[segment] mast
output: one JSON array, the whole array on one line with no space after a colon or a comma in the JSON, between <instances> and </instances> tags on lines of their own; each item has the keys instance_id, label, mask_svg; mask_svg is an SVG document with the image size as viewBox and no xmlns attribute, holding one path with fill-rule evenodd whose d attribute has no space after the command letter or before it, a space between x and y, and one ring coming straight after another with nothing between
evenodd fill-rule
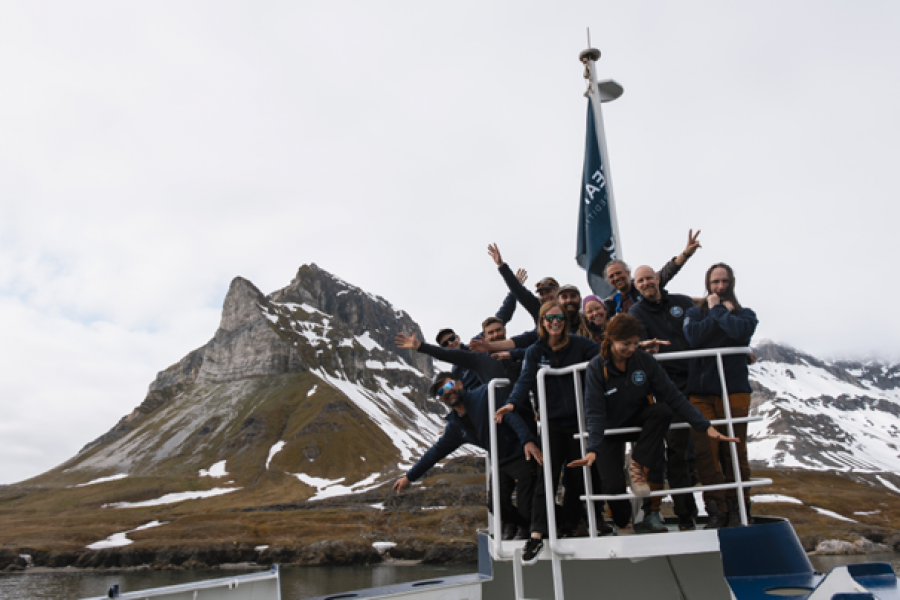
<instances>
[{"instance_id":1,"label":"mast","mask_svg":"<svg viewBox=\"0 0 900 600\"><path fill-rule=\"evenodd\" d=\"M623 87L613 80L605 80L598 82L596 78L596 61L601 57L601 52L595 48L589 48L579 53L579 58L585 67L584 77L588 80L589 86L585 95L589 98L593 111L597 140L601 157L606 184L607 197L613 236L613 246L609 249L611 258L623 260L622 239L619 231L612 180L611 170L605 136L605 129L602 114L601 103L613 101L621 96L624 91Z\"/></svg>"}]
</instances>

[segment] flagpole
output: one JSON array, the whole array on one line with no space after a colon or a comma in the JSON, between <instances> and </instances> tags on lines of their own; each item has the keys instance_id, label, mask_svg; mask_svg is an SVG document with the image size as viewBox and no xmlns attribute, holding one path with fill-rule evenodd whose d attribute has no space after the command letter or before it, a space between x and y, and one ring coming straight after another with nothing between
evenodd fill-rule
<instances>
[{"instance_id":1,"label":"flagpole","mask_svg":"<svg viewBox=\"0 0 900 600\"><path fill-rule=\"evenodd\" d=\"M611 101L621 96L624 90L621 85L612 80L597 81L595 75L596 61L600 58L601 54L597 48L588 48L580 53L579 59L585 66L585 77L589 82L589 88L586 95L592 100L591 105L593 110L598 144L605 176L607 196L614 242L614 256L619 260L623 260L622 241L618 225L617 215L611 169L605 137L605 130L601 107L601 103Z\"/></svg>"}]
</instances>

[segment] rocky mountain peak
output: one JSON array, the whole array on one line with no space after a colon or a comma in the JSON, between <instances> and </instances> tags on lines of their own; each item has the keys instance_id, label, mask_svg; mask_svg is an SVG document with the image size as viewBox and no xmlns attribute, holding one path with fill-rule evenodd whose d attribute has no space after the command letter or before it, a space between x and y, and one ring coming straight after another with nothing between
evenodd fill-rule
<instances>
[{"instance_id":1,"label":"rocky mountain peak","mask_svg":"<svg viewBox=\"0 0 900 600\"><path fill-rule=\"evenodd\" d=\"M226 332L233 332L260 319L258 305L266 300L264 296L253 283L241 277L235 277L230 284L224 302L219 329Z\"/></svg>"},{"instance_id":2,"label":"rocky mountain peak","mask_svg":"<svg viewBox=\"0 0 900 600\"><path fill-rule=\"evenodd\" d=\"M431 420L444 407L427 398L426 390L434 369L428 356L396 351L393 339L398 331L415 331L421 336L420 327L403 311L396 310L389 302L348 283L313 264L302 266L289 285L266 296L249 280L237 276L231 283L223 304L220 325L209 342L158 374L143 402L107 433L82 449L82 453L100 446L109 446L102 460L92 459L91 464L111 464L120 450L113 442L130 435L150 420L157 420L162 408L182 401L185 394L205 398L204 402L220 402L226 394L246 394L246 383L255 389L276 377L309 374L344 394L349 394L384 427L395 427L398 431L424 429L423 433L404 442L402 453L406 456L439 431ZM224 426L235 416L210 410L196 410L190 424L180 423L180 428L197 426L201 431L212 431L213 426ZM190 436L174 444L166 442L149 463L153 463L187 449ZM250 421L258 428L264 426L258 417ZM166 429L170 426L161 422L156 426ZM427 415L424 424L419 410Z\"/></svg>"}]
</instances>

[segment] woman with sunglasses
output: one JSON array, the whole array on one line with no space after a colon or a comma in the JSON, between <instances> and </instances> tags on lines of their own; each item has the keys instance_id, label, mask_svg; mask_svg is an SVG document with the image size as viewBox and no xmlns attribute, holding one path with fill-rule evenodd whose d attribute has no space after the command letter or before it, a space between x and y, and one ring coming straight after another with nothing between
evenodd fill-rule
<instances>
[{"instance_id":1,"label":"woman with sunglasses","mask_svg":"<svg viewBox=\"0 0 900 600\"><path fill-rule=\"evenodd\" d=\"M728 438L719 433L710 423L678 390L655 359L638 347L643 331L640 321L628 314L619 314L607 326L599 356L592 359L587 369L585 404L588 435L588 450L584 458L570 463L568 467L598 466L604 494L623 494L627 485L623 471L625 440L634 443L628 470L632 491L636 496L647 496L652 491L646 480L647 470L660 465L664 459L666 434L675 412L698 432L704 433L713 440L737 442L737 438ZM615 524L621 528L627 526L631 518L631 503L627 500L613 500L608 502ZM606 429L642 427L641 433L605 436Z\"/></svg>"},{"instance_id":2,"label":"woman with sunglasses","mask_svg":"<svg viewBox=\"0 0 900 600\"><path fill-rule=\"evenodd\" d=\"M602 341L604 331L608 322L608 314L606 306L602 300L594 295L587 295L582 302L582 306L581 323L577 333L581 336L588 338L598 343Z\"/></svg>"},{"instance_id":3,"label":"woman with sunglasses","mask_svg":"<svg viewBox=\"0 0 900 600\"><path fill-rule=\"evenodd\" d=\"M557 300L542 304L538 318L538 340L526 351L521 373L505 405L496 412L496 417L500 419L515 408L529 403L529 392L536 389L537 374L541 367L562 368L586 362L597 355L599 348L597 343L581 336L569 334L565 312ZM573 376L546 376L547 415L541 415L542 435L548 436L552 470L552 481L557 482L565 464L581 455L580 442L573 437L578 431L576 400ZM533 565L543 547L543 538L548 535L544 479L541 475L537 482L533 504L531 539L526 544L523 556L524 563ZM584 494L583 474L568 470L565 483L566 489L564 504L560 518L561 532L575 531L583 511L580 496ZM602 532L611 531L602 519L602 503L598 503L595 509ZM550 490L551 495L555 495L555 490ZM596 479L593 484L599 487Z\"/></svg>"}]
</instances>

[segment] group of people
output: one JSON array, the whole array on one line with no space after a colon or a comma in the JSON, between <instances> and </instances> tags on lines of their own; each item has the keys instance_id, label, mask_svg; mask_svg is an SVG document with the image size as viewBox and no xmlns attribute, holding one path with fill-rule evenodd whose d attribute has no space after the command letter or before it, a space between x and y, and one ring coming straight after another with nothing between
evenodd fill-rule
<instances>
[{"instance_id":1,"label":"group of people","mask_svg":"<svg viewBox=\"0 0 900 600\"><path fill-rule=\"evenodd\" d=\"M522 270L514 274L494 244L487 249L510 291L497 313L483 322L481 333L465 345L453 329L440 330L433 345L418 340L414 333L397 335L396 344L454 365L453 371L437 373L428 393L450 407L443 435L392 488L399 492L464 443L472 443L490 452L490 418L497 422L497 461L500 472L499 491L504 539L527 538L522 561L529 565L537 560L548 532L545 481L538 467L544 463L536 423L539 419L550 450L551 484L565 487L562 506L555 505L560 537L573 536L586 514L584 468L588 468L594 490L606 495L625 494L627 484L635 496L643 496L644 519L633 524L635 533L662 533L668 531L660 514L662 489L690 488L693 479L688 457L696 462L696 475L704 485L733 481L736 468L745 482L750 477L746 445L746 423L733 424L734 438L725 435L709 421L725 418L724 383L732 417L747 417L751 401L747 354L722 355L723 372L720 377L716 357L658 360L651 355L693 350L748 346L757 324L756 313L737 302L734 271L724 263L713 264L705 274L706 295L701 299L668 292L665 287L700 246L698 233L689 232L686 249L658 271L642 265L632 273L625 263L616 259L607 264L604 275L616 291L607 298L581 294L577 287L546 278L539 281L533 294L523 285L528 275ZM577 395L572 375L545 377L546 414L537 414L536 375L543 366L559 369L587 362L583 394L588 440L584 456L578 438ZM735 489L704 491L708 530L741 524ZM628 527L633 517L630 500L609 500L610 525L603 502L593 502L600 534L606 534ZM698 512L692 493L673 495L680 530L694 530ZM534 318L536 328L507 339L506 327L518 304ZM488 414L488 383L495 378L510 379L511 385L497 388L495 414ZM640 433L606 435L607 430L640 427ZM730 448L722 442L735 442L739 464L732 464ZM672 423L687 423L689 428L669 428ZM626 461L626 442L632 445Z\"/></svg>"}]
</instances>

